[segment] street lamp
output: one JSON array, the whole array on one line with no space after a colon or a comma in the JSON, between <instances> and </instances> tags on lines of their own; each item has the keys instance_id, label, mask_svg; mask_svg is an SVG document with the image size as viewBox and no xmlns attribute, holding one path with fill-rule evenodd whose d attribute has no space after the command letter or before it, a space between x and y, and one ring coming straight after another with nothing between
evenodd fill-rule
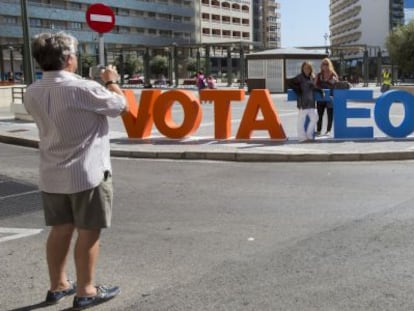
<instances>
[{"instance_id":1,"label":"street lamp","mask_svg":"<svg viewBox=\"0 0 414 311\"><path fill-rule=\"evenodd\" d=\"M9 78L8 76L9 81L13 82L14 80L14 57L13 53L14 49L11 45L9 48L10 56L10 73Z\"/></svg>"},{"instance_id":2,"label":"street lamp","mask_svg":"<svg viewBox=\"0 0 414 311\"><path fill-rule=\"evenodd\" d=\"M381 86L382 74L382 53L381 48L379 48L377 54L377 86Z\"/></svg>"},{"instance_id":3,"label":"street lamp","mask_svg":"<svg viewBox=\"0 0 414 311\"><path fill-rule=\"evenodd\" d=\"M172 43L173 49L173 67L174 73L175 87L178 87L179 83L178 68L178 48L177 50L178 44L175 42Z\"/></svg>"},{"instance_id":4,"label":"street lamp","mask_svg":"<svg viewBox=\"0 0 414 311\"><path fill-rule=\"evenodd\" d=\"M35 78L34 79L33 65L31 51L31 44L30 39L29 26L27 12L27 0L20 0L21 8L21 13L23 33L23 49L24 71L24 75L25 83L28 85L34 82Z\"/></svg>"},{"instance_id":5,"label":"street lamp","mask_svg":"<svg viewBox=\"0 0 414 311\"><path fill-rule=\"evenodd\" d=\"M327 41L329 37L329 36L326 32L323 37L324 37L325 41L325 48L326 54L329 54L328 48L328 44Z\"/></svg>"}]
</instances>

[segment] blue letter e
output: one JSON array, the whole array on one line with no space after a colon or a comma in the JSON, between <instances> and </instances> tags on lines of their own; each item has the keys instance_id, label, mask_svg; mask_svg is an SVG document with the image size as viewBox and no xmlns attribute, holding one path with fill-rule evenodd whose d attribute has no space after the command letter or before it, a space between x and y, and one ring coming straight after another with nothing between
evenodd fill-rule
<instances>
[{"instance_id":1,"label":"blue letter e","mask_svg":"<svg viewBox=\"0 0 414 311\"><path fill-rule=\"evenodd\" d=\"M347 118L370 118L370 109L362 108L347 108L347 100L372 101L373 97L373 93L372 90L334 90L334 134L335 138L373 138L373 127L347 127Z\"/></svg>"}]
</instances>

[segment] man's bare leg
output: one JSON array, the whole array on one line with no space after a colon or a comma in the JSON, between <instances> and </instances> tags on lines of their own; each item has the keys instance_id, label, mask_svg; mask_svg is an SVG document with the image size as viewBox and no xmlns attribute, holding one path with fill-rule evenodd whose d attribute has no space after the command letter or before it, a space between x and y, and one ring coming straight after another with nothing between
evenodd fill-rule
<instances>
[{"instance_id":1,"label":"man's bare leg","mask_svg":"<svg viewBox=\"0 0 414 311\"><path fill-rule=\"evenodd\" d=\"M96 265L99 253L100 229L92 230L78 229L78 236L75 247L75 253L74 251L77 279L77 296L80 297L92 296L96 295L95 280L95 273Z\"/></svg>"},{"instance_id":2,"label":"man's bare leg","mask_svg":"<svg viewBox=\"0 0 414 311\"><path fill-rule=\"evenodd\" d=\"M50 291L57 291L66 289L70 287L66 271L66 265L69 252L70 248L71 241L74 230L74 226L71 224L65 224L53 226L49 234L46 246L48 269L49 269L50 285Z\"/></svg>"}]
</instances>

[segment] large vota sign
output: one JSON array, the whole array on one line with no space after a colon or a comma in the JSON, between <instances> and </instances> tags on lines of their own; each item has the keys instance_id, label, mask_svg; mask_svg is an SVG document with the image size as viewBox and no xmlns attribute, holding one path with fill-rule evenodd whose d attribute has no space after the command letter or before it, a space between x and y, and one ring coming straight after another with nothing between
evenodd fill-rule
<instances>
[{"instance_id":1,"label":"large vota sign","mask_svg":"<svg viewBox=\"0 0 414 311\"><path fill-rule=\"evenodd\" d=\"M129 138L147 138L151 136L151 128L155 125L160 133L169 138L179 139L190 135L197 131L202 119L202 109L199 101L212 101L214 106L214 139L229 139L231 134L231 102L244 100L245 94L244 90L201 90L199 99L191 92L183 90L173 90L165 92L155 89L142 91L139 106L132 90L124 90L128 103L130 112L122 117ZM373 118L378 128L388 136L395 138L406 137L414 131L414 96L404 91L392 90L383 94L375 101ZM282 123L268 90L264 89L251 90L235 139L250 139L254 131L268 131L270 139L287 139ZM346 125L350 119L371 119L371 109L358 107L348 107L346 102L351 101L374 102L372 90L352 90L335 90L333 98L334 102L334 138L348 139L363 138L373 138L373 127L350 126ZM405 111L404 119L397 127L390 122L390 111L392 104L397 102L402 103ZM183 120L181 124L176 124L172 118L172 106L176 103L181 104L183 112ZM294 100L295 96L293 92L288 92L288 100ZM257 118L261 112L261 119Z\"/></svg>"}]
</instances>

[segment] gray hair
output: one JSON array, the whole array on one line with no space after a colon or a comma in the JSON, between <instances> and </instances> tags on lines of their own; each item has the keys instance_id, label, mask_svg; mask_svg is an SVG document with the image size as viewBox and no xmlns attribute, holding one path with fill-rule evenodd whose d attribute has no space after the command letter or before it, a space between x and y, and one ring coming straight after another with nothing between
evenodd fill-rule
<instances>
[{"instance_id":1,"label":"gray hair","mask_svg":"<svg viewBox=\"0 0 414 311\"><path fill-rule=\"evenodd\" d=\"M35 36L32 42L32 55L35 59L41 68L45 71L62 70L65 66L66 61L68 55L72 54L76 54L76 51L78 43L77 39L70 35L64 32L59 32L57 33L42 33Z\"/></svg>"}]
</instances>

